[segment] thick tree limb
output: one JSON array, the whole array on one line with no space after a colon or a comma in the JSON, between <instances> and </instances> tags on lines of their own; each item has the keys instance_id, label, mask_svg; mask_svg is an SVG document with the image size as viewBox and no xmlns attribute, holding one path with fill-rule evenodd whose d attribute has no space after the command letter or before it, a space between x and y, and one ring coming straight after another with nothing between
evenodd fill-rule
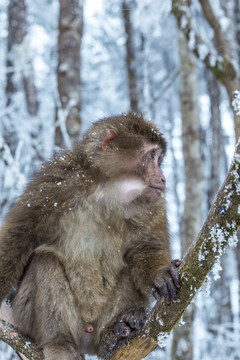
<instances>
[{"instance_id":1,"label":"thick tree limb","mask_svg":"<svg viewBox=\"0 0 240 360\"><path fill-rule=\"evenodd\" d=\"M144 328L137 337L129 341L129 344L117 349L113 354L107 349L111 348L111 344L106 344L106 359L115 360L125 359L138 360L142 359L157 347L159 342L163 338L173 329L174 325L178 322L186 308L203 283L209 272L215 263L219 261L221 254L228 245L236 245L237 241L237 230L240 225L240 140L239 140L231 167L224 183L218 194L205 222L198 236L195 241L189 249L180 268L182 280L182 286L178 294L180 302L171 304L170 306L163 303L158 303L153 310ZM2 320L0 322L0 338L11 346L17 351L22 353L30 359L38 360L43 359L42 354L26 339L16 332L15 328Z\"/></svg>"},{"instance_id":2,"label":"thick tree limb","mask_svg":"<svg viewBox=\"0 0 240 360\"><path fill-rule=\"evenodd\" d=\"M7 322L1 319L0 320L0 339L9 345L16 351L19 353L23 354L30 360L43 360L43 356L42 352L37 350L35 346L31 343L31 341L17 332L16 328Z\"/></svg>"}]
</instances>

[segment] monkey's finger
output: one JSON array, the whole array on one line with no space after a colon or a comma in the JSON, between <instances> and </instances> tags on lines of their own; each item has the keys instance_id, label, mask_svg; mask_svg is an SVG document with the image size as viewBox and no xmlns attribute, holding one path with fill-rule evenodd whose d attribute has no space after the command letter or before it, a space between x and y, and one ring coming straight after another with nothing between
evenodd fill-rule
<instances>
[{"instance_id":1,"label":"monkey's finger","mask_svg":"<svg viewBox=\"0 0 240 360\"><path fill-rule=\"evenodd\" d=\"M143 325L144 325L147 319L148 315L148 314L147 310L142 307L142 308L139 309L139 314L140 314L139 316L141 320L142 324Z\"/></svg>"},{"instance_id":2,"label":"monkey's finger","mask_svg":"<svg viewBox=\"0 0 240 360\"><path fill-rule=\"evenodd\" d=\"M170 298L168 288L166 283L162 284L162 285L157 287L157 291L159 294L161 299L162 296L168 305L169 303L170 305Z\"/></svg>"},{"instance_id":3,"label":"monkey's finger","mask_svg":"<svg viewBox=\"0 0 240 360\"><path fill-rule=\"evenodd\" d=\"M171 265L177 267L179 267L182 263L182 261L178 259L175 259L171 261Z\"/></svg>"},{"instance_id":4,"label":"monkey's finger","mask_svg":"<svg viewBox=\"0 0 240 360\"><path fill-rule=\"evenodd\" d=\"M153 295L157 301L160 301L161 299L162 298L157 289L153 290Z\"/></svg>"},{"instance_id":5,"label":"monkey's finger","mask_svg":"<svg viewBox=\"0 0 240 360\"><path fill-rule=\"evenodd\" d=\"M123 321L128 324L133 329L140 329L144 324L146 320L146 312L144 308L140 308L140 309L132 311L123 318Z\"/></svg>"},{"instance_id":6,"label":"monkey's finger","mask_svg":"<svg viewBox=\"0 0 240 360\"><path fill-rule=\"evenodd\" d=\"M181 285L181 281L180 276L178 270L179 269L174 266L171 266L170 269L170 273L174 282L175 285L178 289Z\"/></svg>"},{"instance_id":7,"label":"monkey's finger","mask_svg":"<svg viewBox=\"0 0 240 360\"><path fill-rule=\"evenodd\" d=\"M124 322L120 322L115 325L113 330L115 335L118 336L122 337L126 337L130 334L131 330L129 326L127 326Z\"/></svg>"},{"instance_id":8,"label":"monkey's finger","mask_svg":"<svg viewBox=\"0 0 240 360\"><path fill-rule=\"evenodd\" d=\"M175 284L174 283L172 279L173 278L169 278L167 282L167 286L170 298L173 302L177 302L180 300L177 297Z\"/></svg>"},{"instance_id":9,"label":"monkey's finger","mask_svg":"<svg viewBox=\"0 0 240 360\"><path fill-rule=\"evenodd\" d=\"M138 318L132 318L129 323L129 324L132 329L136 328L134 329L140 329L141 327L140 322Z\"/></svg>"}]
</instances>

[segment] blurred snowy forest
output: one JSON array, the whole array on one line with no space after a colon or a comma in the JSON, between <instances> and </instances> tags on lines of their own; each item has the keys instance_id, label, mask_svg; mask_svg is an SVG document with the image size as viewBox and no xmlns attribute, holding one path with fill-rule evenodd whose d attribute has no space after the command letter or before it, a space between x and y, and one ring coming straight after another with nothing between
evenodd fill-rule
<instances>
[{"instance_id":1,"label":"blurred snowy forest","mask_svg":"<svg viewBox=\"0 0 240 360\"><path fill-rule=\"evenodd\" d=\"M229 166L235 143L240 134L240 118L232 109L232 92L240 88L240 0L43 0L39 1L23 0L0 0L0 223L4 218L12 204L43 161L62 148L70 148L90 125L99 118L132 110L152 119L168 139L168 152L164 167L167 183L168 215L172 237L173 256L182 257L197 234ZM206 289L201 291L167 341L165 348L160 348L148 356L147 360L208 360L216 358L220 360L240 360L240 245L233 249L228 249L209 280ZM0 359L10 360L18 357L2 342L0 348Z\"/></svg>"}]
</instances>

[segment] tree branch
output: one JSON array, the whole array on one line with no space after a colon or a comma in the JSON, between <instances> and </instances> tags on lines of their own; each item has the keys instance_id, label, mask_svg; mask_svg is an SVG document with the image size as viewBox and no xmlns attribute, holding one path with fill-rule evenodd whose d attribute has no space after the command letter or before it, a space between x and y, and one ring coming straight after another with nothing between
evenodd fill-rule
<instances>
[{"instance_id":1,"label":"tree branch","mask_svg":"<svg viewBox=\"0 0 240 360\"><path fill-rule=\"evenodd\" d=\"M227 42L221 29L220 23L218 21L208 0L199 0L200 3L206 20L207 20L209 24L212 28L214 32L216 45L220 55L225 59L229 59L230 62L231 60L231 55L228 46Z\"/></svg>"},{"instance_id":2,"label":"tree branch","mask_svg":"<svg viewBox=\"0 0 240 360\"><path fill-rule=\"evenodd\" d=\"M222 82L226 79L233 80L237 78L237 74L235 69L231 61L231 57L227 48L227 45L223 35L220 31L219 25L214 15L210 6L211 12L214 16L210 16L207 19L212 26L214 31L218 30L217 31L217 36L215 32L215 37L215 38L219 40L219 48L221 48L221 56L218 56L216 51L213 52L208 45L200 36L193 27L191 21L191 17L189 13L189 7L187 7L184 0L172 0L172 12L176 18L179 29L183 32L188 42L190 50L200 59L203 61L207 68L213 72L217 78ZM215 21L213 26L213 17ZM207 11L205 6L203 9ZM224 48L221 47L224 45Z\"/></svg>"},{"instance_id":3,"label":"tree branch","mask_svg":"<svg viewBox=\"0 0 240 360\"><path fill-rule=\"evenodd\" d=\"M209 272L215 263L220 261L221 254L223 253L227 245L235 246L237 243L237 230L240 225L240 141L239 139L236 149L232 164L222 187L219 192L204 224L197 238L188 251L179 270L182 278L182 286L178 294L180 302L171 304L170 306L164 303L157 303L142 331L134 338L129 341L128 345L122 345L114 352L110 351L112 343L106 344L106 359L115 360L124 360L126 359L139 360L146 356L157 347L160 341L166 337L181 317L184 311L203 283ZM11 346L15 350L24 354L30 359L39 360L43 359L42 353L38 351L28 340L19 334L14 327L2 320L0 322L0 338Z\"/></svg>"},{"instance_id":4,"label":"tree branch","mask_svg":"<svg viewBox=\"0 0 240 360\"><path fill-rule=\"evenodd\" d=\"M36 346L31 343L31 341L19 333L14 326L5 321L1 319L0 320L0 339L9 345L16 351L24 355L30 360L44 360L43 353L36 348Z\"/></svg>"}]
</instances>

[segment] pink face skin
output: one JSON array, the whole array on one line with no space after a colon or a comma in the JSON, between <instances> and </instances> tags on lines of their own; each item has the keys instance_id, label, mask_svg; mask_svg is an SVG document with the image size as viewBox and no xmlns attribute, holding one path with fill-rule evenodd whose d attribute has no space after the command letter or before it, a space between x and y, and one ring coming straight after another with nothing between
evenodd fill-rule
<instances>
[{"instance_id":1,"label":"pink face skin","mask_svg":"<svg viewBox=\"0 0 240 360\"><path fill-rule=\"evenodd\" d=\"M145 143L142 148L136 151L136 161L132 165L132 173L125 175L119 177L112 181L112 182L108 188L108 192L103 196L107 199L114 199L123 203L130 203L138 198L148 202L153 202L162 197L165 190L166 180L161 170L160 166L163 158L163 154L161 148L157 145ZM115 129L109 129L102 144L103 151L114 151L113 141L117 136Z\"/></svg>"},{"instance_id":2,"label":"pink face skin","mask_svg":"<svg viewBox=\"0 0 240 360\"><path fill-rule=\"evenodd\" d=\"M158 145L152 145L148 144L140 153L141 161L138 168L139 174L142 178L146 187L143 193L144 197L147 197L150 202L156 200L161 197L165 189L166 184L166 180L164 176L160 167L163 157L162 151Z\"/></svg>"},{"instance_id":3,"label":"pink face skin","mask_svg":"<svg viewBox=\"0 0 240 360\"><path fill-rule=\"evenodd\" d=\"M160 167L163 157L162 150L158 145L146 144L144 147L136 152L136 156L137 160L135 164L133 164L133 173L128 176L124 176L116 181L112 183L112 192L110 187L108 188L108 192L112 199L114 193L118 200L123 203L130 203L136 199L150 203L156 201L164 195L166 180L162 172Z\"/></svg>"}]
</instances>

